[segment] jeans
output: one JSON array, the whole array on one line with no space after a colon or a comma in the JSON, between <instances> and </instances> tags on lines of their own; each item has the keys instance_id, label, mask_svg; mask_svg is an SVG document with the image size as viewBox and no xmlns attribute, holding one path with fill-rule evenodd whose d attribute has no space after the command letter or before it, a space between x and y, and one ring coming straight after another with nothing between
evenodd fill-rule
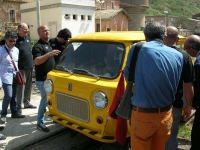
<instances>
[{"instance_id":1,"label":"jeans","mask_svg":"<svg viewBox=\"0 0 200 150\"><path fill-rule=\"evenodd\" d=\"M165 144L167 141L170 135L170 132L172 124L172 110L170 109L171 110L165 112L151 113L140 112L133 110L132 109L131 122L131 149L134 150L164 150Z\"/></svg>"},{"instance_id":2,"label":"jeans","mask_svg":"<svg viewBox=\"0 0 200 150\"><path fill-rule=\"evenodd\" d=\"M200 150L200 108L197 110L196 111L195 116L192 129L191 136L191 146L190 150Z\"/></svg>"},{"instance_id":3,"label":"jeans","mask_svg":"<svg viewBox=\"0 0 200 150\"><path fill-rule=\"evenodd\" d=\"M45 109L47 105L47 101L46 92L44 88L44 81L35 81L35 83L40 92L41 96L41 98L38 110L37 123L39 124L44 122L44 109Z\"/></svg>"},{"instance_id":4,"label":"jeans","mask_svg":"<svg viewBox=\"0 0 200 150\"><path fill-rule=\"evenodd\" d=\"M2 85L4 92L4 96L2 104L2 108L1 115L2 116L6 117L7 113L8 106L10 103L10 108L12 115L13 115L17 114L16 101L17 84L16 78L14 74L13 78L13 82L12 84L8 84L2 83Z\"/></svg>"},{"instance_id":5,"label":"jeans","mask_svg":"<svg viewBox=\"0 0 200 150\"><path fill-rule=\"evenodd\" d=\"M25 82L25 85L21 86L21 85L17 87L17 108L20 109L23 107L21 105L23 101L24 105L25 103L29 103L30 101L31 94L32 84L32 69L33 71L32 67L31 69L24 70L20 70L21 73L24 78Z\"/></svg>"},{"instance_id":6,"label":"jeans","mask_svg":"<svg viewBox=\"0 0 200 150\"><path fill-rule=\"evenodd\" d=\"M177 150L178 146L177 136L179 128L181 116L182 110L182 108L177 108L173 107L172 109L173 121L171 131L171 133L170 137L165 145L165 150Z\"/></svg>"}]
</instances>

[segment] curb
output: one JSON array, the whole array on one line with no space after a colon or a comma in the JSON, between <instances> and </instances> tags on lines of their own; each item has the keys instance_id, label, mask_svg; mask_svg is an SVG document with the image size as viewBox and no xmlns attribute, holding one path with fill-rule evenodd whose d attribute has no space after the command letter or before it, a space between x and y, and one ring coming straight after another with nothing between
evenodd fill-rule
<instances>
[{"instance_id":1,"label":"curb","mask_svg":"<svg viewBox=\"0 0 200 150\"><path fill-rule=\"evenodd\" d=\"M11 149L11 150L15 150L24 149L27 147L28 147L37 143L39 143L43 141L48 139L49 138L56 136L62 133L67 131L68 130L70 129L68 128L64 127L54 132L52 132L41 137L38 137L38 138L23 144L19 146L17 146Z\"/></svg>"}]
</instances>

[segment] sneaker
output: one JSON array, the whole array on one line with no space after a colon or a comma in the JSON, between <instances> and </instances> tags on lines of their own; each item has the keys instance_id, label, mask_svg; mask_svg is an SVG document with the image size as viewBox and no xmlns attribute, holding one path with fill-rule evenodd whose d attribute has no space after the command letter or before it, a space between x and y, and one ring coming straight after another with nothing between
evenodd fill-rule
<instances>
[{"instance_id":1,"label":"sneaker","mask_svg":"<svg viewBox=\"0 0 200 150\"><path fill-rule=\"evenodd\" d=\"M0 134L0 140L5 140L6 138L7 137L2 134Z\"/></svg>"},{"instance_id":2,"label":"sneaker","mask_svg":"<svg viewBox=\"0 0 200 150\"><path fill-rule=\"evenodd\" d=\"M3 115L0 119L0 123L3 124L5 124L6 120L6 117L4 116Z\"/></svg>"},{"instance_id":3,"label":"sneaker","mask_svg":"<svg viewBox=\"0 0 200 150\"><path fill-rule=\"evenodd\" d=\"M25 115L17 114L12 114L11 117L14 118L25 118Z\"/></svg>"},{"instance_id":4,"label":"sneaker","mask_svg":"<svg viewBox=\"0 0 200 150\"><path fill-rule=\"evenodd\" d=\"M37 108L37 107L28 102L24 104L24 108L27 109L25 108L30 108L34 109Z\"/></svg>"},{"instance_id":5,"label":"sneaker","mask_svg":"<svg viewBox=\"0 0 200 150\"><path fill-rule=\"evenodd\" d=\"M39 123L41 124L37 124L37 129L38 129L45 132L49 132L50 129L46 127L43 123Z\"/></svg>"}]
</instances>

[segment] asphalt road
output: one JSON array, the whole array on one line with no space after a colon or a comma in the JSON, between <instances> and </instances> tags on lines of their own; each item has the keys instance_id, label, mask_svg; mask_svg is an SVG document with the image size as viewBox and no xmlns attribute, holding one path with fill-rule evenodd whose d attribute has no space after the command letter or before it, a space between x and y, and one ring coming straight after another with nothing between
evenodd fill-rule
<instances>
[{"instance_id":1,"label":"asphalt road","mask_svg":"<svg viewBox=\"0 0 200 150\"><path fill-rule=\"evenodd\" d=\"M128 148L123 147L117 143L112 143L106 144L108 143L103 143L99 142L87 137L84 135L70 129L66 128L66 131L57 135L51 137L47 139L42 141L37 141L39 142L32 145L27 146L29 147L24 148L24 150L49 150L51 149L56 150L127 150Z\"/></svg>"}]
</instances>

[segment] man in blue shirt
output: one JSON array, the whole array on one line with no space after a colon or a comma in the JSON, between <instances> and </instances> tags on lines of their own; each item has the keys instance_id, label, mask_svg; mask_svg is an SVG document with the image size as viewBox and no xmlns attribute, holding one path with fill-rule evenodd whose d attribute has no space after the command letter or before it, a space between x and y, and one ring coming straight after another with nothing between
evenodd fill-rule
<instances>
[{"instance_id":1,"label":"man in blue shirt","mask_svg":"<svg viewBox=\"0 0 200 150\"><path fill-rule=\"evenodd\" d=\"M194 63L195 79L193 83L194 87L194 94L192 106L196 109L195 116L192 129L191 136L191 149L189 150L200 150L200 141L199 143L200 135L200 37L197 35L190 35L186 40L184 44L184 48L186 49L187 53L193 57L196 57L196 59Z\"/></svg>"},{"instance_id":2,"label":"man in blue shirt","mask_svg":"<svg viewBox=\"0 0 200 150\"><path fill-rule=\"evenodd\" d=\"M163 44L163 40L166 35L166 28L158 24L152 23L148 23L144 29L144 33L146 41L140 50L136 64L135 73L134 94L131 99L133 107L131 118L131 149L144 150L148 149L155 150L164 150L164 146L170 135L170 131L172 123L172 104L174 100L183 65L183 57L181 53L174 49L166 46ZM124 71L126 80L128 79L130 64L132 55L136 44L134 44L130 50L128 56L126 64Z\"/></svg>"}]
</instances>

